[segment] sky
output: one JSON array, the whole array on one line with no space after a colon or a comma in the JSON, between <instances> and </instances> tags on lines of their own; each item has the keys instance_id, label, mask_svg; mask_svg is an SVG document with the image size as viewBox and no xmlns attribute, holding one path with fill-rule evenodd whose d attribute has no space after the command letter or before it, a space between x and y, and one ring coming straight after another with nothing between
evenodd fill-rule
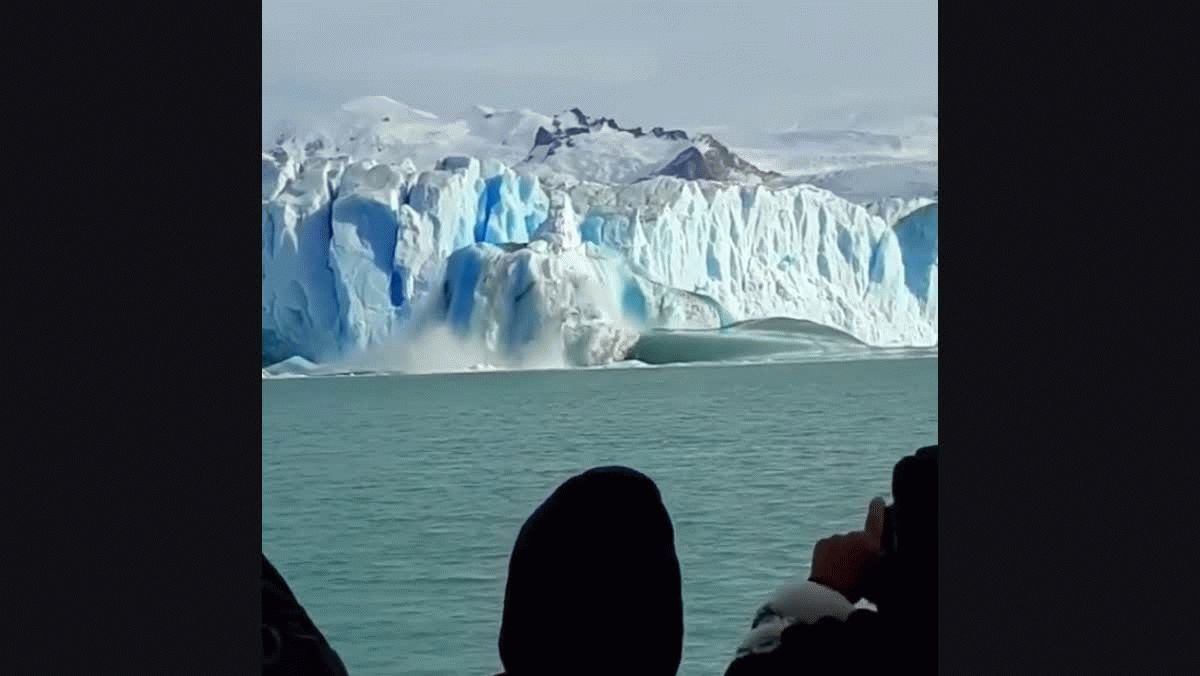
<instances>
[{"instance_id":1,"label":"sky","mask_svg":"<svg viewBox=\"0 0 1200 676\"><path fill-rule=\"evenodd\" d=\"M264 141L286 124L301 126L360 96L382 95L449 118L477 103L499 108L529 108L549 115L577 106L589 114L613 117L624 126L780 128L796 125L833 126L843 116L861 112L902 115L937 114L937 0L749 0L594 0L581 2L562 0L262 0L262 106Z\"/></svg>"}]
</instances>

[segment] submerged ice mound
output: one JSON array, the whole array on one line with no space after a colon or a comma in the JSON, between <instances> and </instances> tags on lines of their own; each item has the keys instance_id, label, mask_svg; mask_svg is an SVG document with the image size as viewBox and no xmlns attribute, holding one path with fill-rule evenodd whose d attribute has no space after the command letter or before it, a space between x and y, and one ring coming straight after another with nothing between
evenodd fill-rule
<instances>
[{"instance_id":1,"label":"submerged ice mound","mask_svg":"<svg viewBox=\"0 0 1200 676\"><path fill-rule=\"evenodd\" d=\"M581 241L578 218L568 197L558 196L549 216L528 244L495 245L484 242L456 251L447 262L443 284L435 303L432 318L450 325L461 337L482 337L486 350L521 362L542 355L561 355L564 365L596 365L624 359L646 327L675 325L715 328L723 321L723 310L710 299L673 290L640 276L615 253Z\"/></svg>"},{"instance_id":2,"label":"submerged ice mound","mask_svg":"<svg viewBox=\"0 0 1200 676\"><path fill-rule=\"evenodd\" d=\"M777 360L806 361L861 357L880 354L879 350L871 348L844 332L808 321L785 318L768 318L740 322L716 330L698 331L655 331L644 334L630 353L630 358L649 364L671 364L705 362L736 362L747 363Z\"/></svg>"},{"instance_id":3,"label":"submerged ice mound","mask_svg":"<svg viewBox=\"0 0 1200 676\"><path fill-rule=\"evenodd\" d=\"M319 374L321 370L319 366L304 358L296 356L287 359L262 369L262 378L276 378L299 377Z\"/></svg>"}]
</instances>

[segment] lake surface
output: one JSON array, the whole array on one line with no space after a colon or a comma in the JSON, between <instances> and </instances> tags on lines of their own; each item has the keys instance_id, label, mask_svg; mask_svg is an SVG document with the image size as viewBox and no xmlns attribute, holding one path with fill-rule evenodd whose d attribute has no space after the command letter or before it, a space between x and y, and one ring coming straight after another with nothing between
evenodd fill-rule
<instances>
[{"instance_id":1,"label":"lake surface","mask_svg":"<svg viewBox=\"0 0 1200 676\"><path fill-rule=\"evenodd\" d=\"M759 604L778 584L807 573L813 543L822 536L861 527L869 498L888 494L892 467L904 454L937 441L937 358L788 364L263 380L263 547L354 674L492 675L500 670L497 644L507 562L516 533L529 513L563 480L591 466L623 463L655 479L674 522L683 579L686 629L682 676L722 674Z\"/></svg>"}]
</instances>

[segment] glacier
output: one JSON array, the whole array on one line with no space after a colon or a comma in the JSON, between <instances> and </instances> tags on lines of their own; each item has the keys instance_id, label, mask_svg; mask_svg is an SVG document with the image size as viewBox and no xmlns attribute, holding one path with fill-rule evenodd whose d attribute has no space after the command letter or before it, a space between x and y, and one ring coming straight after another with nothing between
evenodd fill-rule
<instances>
[{"instance_id":1,"label":"glacier","mask_svg":"<svg viewBox=\"0 0 1200 676\"><path fill-rule=\"evenodd\" d=\"M737 320L790 315L844 330L873 346L936 344L936 304L932 309L908 287L904 265L936 266L936 207L930 204L934 238L896 238L904 218L893 228L864 208L819 188L803 185L781 189L680 180L662 177L628 186L577 186L569 192L588 212L582 228L585 239L620 252L650 277L670 287L692 291L715 299ZM932 247L932 251L905 257L903 246Z\"/></svg>"},{"instance_id":2,"label":"glacier","mask_svg":"<svg viewBox=\"0 0 1200 676\"><path fill-rule=\"evenodd\" d=\"M568 195L558 194L550 215L527 243L496 244L485 241L456 251L447 259L442 285L419 321L445 323L464 338L480 337L488 350L523 362L542 354L562 354L566 364L583 365L601 364L623 359L646 327L717 327L730 318L718 302L701 294L687 292L655 282L614 250L583 240L576 212Z\"/></svg>"},{"instance_id":3,"label":"glacier","mask_svg":"<svg viewBox=\"0 0 1200 676\"><path fill-rule=\"evenodd\" d=\"M497 111L479 106L467 112L475 119L443 124L430 114L375 96L346 108L356 125L341 133L351 146L322 137L286 140L262 154L262 324L264 365L295 357L319 363L350 359L398 342L423 345L421 335L437 335L471 344L482 360L519 364L551 356L556 365L594 365L626 359L642 333L655 329L713 329L744 320L786 316L836 328L873 347L937 345L937 201L921 195L873 201L851 200L810 183L686 180L670 176L574 177L531 156L517 160L518 138L545 118L526 111ZM585 157L586 143L558 156L578 156L592 175L604 156ZM363 121L366 114L387 117L381 131ZM512 145L506 152L487 152L487 143ZM407 146L429 141L423 154ZM622 131L604 128L597 140Z\"/></svg>"},{"instance_id":4,"label":"glacier","mask_svg":"<svg viewBox=\"0 0 1200 676\"><path fill-rule=\"evenodd\" d=\"M346 158L311 158L298 162L282 154L263 158L264 188L262 218L262 319L264 359L297 355L321 362L384 340L408 314L412 300L423 295L437 280L441 265L451 252L472 243L526 241L546 217L548 200L536 177L519 176L500 163L459 157L443 159L438 169L417 173L411 164L389 165L370 160L351 162ZM274 176L296 176L281 190Z\"/></svg>"}]
</instances>

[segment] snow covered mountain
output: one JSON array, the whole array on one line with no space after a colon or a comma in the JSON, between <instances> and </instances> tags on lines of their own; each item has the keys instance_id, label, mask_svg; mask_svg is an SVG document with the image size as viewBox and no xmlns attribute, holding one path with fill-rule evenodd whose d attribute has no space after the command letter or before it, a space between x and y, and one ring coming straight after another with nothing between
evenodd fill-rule
<instances>
[{"instance_id":1,"label":"snow covered mountain","mask_svg":"<svg viewBox=\"0 0 1200 676\"><path fill-rule=\"evenodd\" d=\"M346 103L325 130L283 138L262 155L262 319L264 364L298 356L318 363L345 359L395 345L425 346L421 336L445 335L422 349L444 349L451 338L491 362L528 363L549 357L563 364L597 364L626 358L641 332L657 328L715 328L741 320L789 316L840 329L871 345L937 345L937 203L919 187L894 191L882 178L853 194L855 175L835 172L810 178L764 171L709 135L662 129L623 128L609 118L589 118L576 108L556 117L476 106L451 121L381 96Z\"/></svg>"},{"instance_id":2,"label":"snow covered mountain","mask_svg":"<svg viewBox=\"0 0 1200 676\"><path fill-rule=\"evenodd\" d=\"M684 178L749 182L780 178L780 173L762 170L745 160L708 133L692 136L682 130L623 128L610 118L591 118L576 107L553 117L527 110L499 110L478 104L447 120L380 95L357 99L344 104L323 128L277 139L276 147L289 150L293 156L345 156L399 164L409 159L418 167L427 169L443 158L454 155L493 159L558 182L632 183L658 174Z\"/></svg>"},{"instance_id":3,"label":"snow covered mountain","mask_svg":"<svg viewBox=\"0 0 1200 676\"><path fill-rule=\"evenodd\" d=\"M370 96L347 102L324 123L296 134L280 136L275 145L288 151L293 158L317 156L343 156L398 164L410 159L418 168L427 169L446 156L465 155L498 159L512 165L520 162L528 155L532 140L539 127L550 123L551 118L529 110L501 111L478 105L447 119L383 96Z\"/></svg>"},{"instance_id":4,"label":"snow covered mountain","mask_svg":"<svg viewBox=\"0 0 1200 676\"><path fill-rule=\"evenodd\" d=\"M678 178L749 182L759 182L781 177L777 173L764 171L739 157L708 133L692 137L684 130L655 127L646 132L640 127L622 128L611 118L590 118L576 107L552 118L550 125L540 127L534 139L534 145L526 161L579 180L603 183L630 183L656 176L674 176Z\"/></svg>"},{"instance_id":5,"label":"snow covered mountain","mask_svg":"<svg viewBox=\"0 0 1200 676\"><path fill-rule=\"evenodd\" d=\"M905 116L893 118L882 115L844 114L828 121L832 126L811 127L797 126L777 131L736 133L730 144L738 154L760 166L786 175L776 185L810 184L825 188L851 201L887 210L882 204L897 200L927 203L936 199L938 180L938 122L936 116Z\"/></svg>"}]
</instances>

